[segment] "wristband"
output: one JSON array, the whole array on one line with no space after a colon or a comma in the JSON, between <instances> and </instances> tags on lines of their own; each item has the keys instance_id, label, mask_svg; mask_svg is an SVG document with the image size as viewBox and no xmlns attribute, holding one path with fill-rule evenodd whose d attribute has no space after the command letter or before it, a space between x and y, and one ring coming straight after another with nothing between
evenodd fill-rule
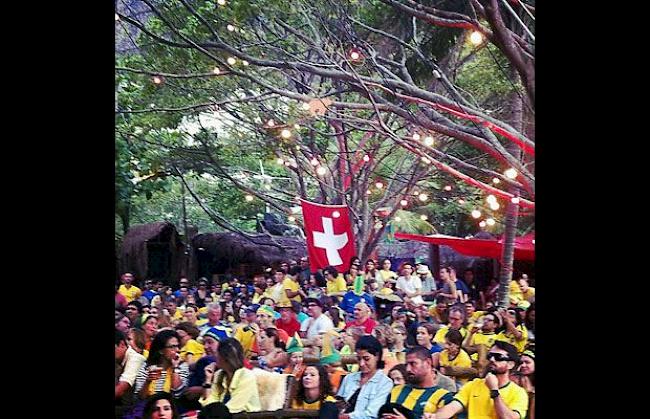
<instances>
[{"instance_id":1,"label":"wristband","mask_svg":"<svg viewBox=\"0 0 650 419\"><path fill-rule=\"evenodd\" d=\"M494 399L500 395L499 390L490 390L490 398Z\"/></svg>"},{"instance_id":2,"label":"wristband","mask_svg":"<svg viewBox=\"0 0 650 419\"><path fill-rule=\"evenodd\" d=\"M211 384L209 383L203 383L202 386L202 388L207 389L211 388Z\"/></svg>"}]
</instances>

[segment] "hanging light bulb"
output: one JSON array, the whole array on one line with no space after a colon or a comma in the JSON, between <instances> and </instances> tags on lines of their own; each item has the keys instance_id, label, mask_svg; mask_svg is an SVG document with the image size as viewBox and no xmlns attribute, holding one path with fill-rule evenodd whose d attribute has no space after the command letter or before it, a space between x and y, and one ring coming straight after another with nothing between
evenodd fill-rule
<instances>
[{"instance_id":1,"label":"hanging light bulb","mask_svg":"<svg viewBox=\"0 0 650 419\"><path fill-rule=\"evenodd\" d=\"M276 126L275 125L275 123L273 119L269 119L267 122L267 126L272 127Z\"/></svg>"},{"instance_id":2,"label":"hanging light bulb","mask_svg":"<svg viewBox=\"0 0 650 419\"><path fill-rule=\"evenodd\" d=\"M326 168L322 166L319 166L316 170L317 174L321 176L325 175L326 171Z\"/></svg>"},{"instance_id":3,"label":"hanging light bulb","mask_svg":"<svg viewBox=\"0 0 650 419\"><path fill-rule=\"evenodd\" d=\"M284 164L284 160L282 158L278 158L277 160L277 164L279 165L283 165Z\"/></svg>"},{"instance_id":4,"label":"hanging light bulb","mask_svg":"<svg viewBox=\"0 0 650 419\"><path fill-rule=\"evenodd\" d=\"M520 202L520 198L518 197L512 197L511 199L511 203L515 204L519 204Z\"/></svg>"},{"instance_id":5,"label":"hanging light bulb","mask_svg":"<svg viewBox=\"0 0 650 419\"><path fill-rule=\"evenodd\" d=\"M400 205L404 207L408 205L408 201L404 199L403 198L400 202Z\"/></svg>"},{"instance_id":6,"label":"hanging light bulb","mask_svg":"<svg viewBox=\"0 0 650 419\"><path fill-rule=\"evenodd\" d=\"M418 196L418 199L423 202L427 201L428 199L428 195L424 193L420 193Z\"/></svg>"},{"instance_id":7,"label":"hanging light bulb","mask_svg":"<svg viewBox=\"0 0 650 419\"><path fill-rule=\"evenodd\" d=\"M213 74L218 74L216 75L220 74L220 70L219 67L216 67L212 70Z\"/></svg>"},{"instance_id":8,"label":"hanging light bulb","mask_svg":"<svg viewBox=\"0 0 650 419\"><path fill-rule=\"evenodd\" d=\"M120 19L120 18L118 14L116 12L115 15L115 21L121 20Z\"/></svg>"},{"instance_id":9,"label":"hanging light bulb","mask_svg":"<svg viewBox=\"0 0 650 419\"><path fill-rule=\"evenodd\" d=\"M516 178L518 174L516 170L513 168L509 168L503 173L510 179L514 179Z\"/></svg>"},{"instance_id":10,"label":"hanging light bulb","mask_svg":"<svg viewBox=\"0 0 650 419\"><path fill-rule=\"evenodd\" d=\"M428 218L427 216L423 214L423 215L420 216L420 218L422 221L426 221Z\"/></svg>"},{"instance_id":11,"label":"hanging light bulb","mask_svg":"<svg viewBox=\"0 0 650 419\"><path fill-rule=\"evenodd\" d=\"M315 157L311 159L310 162L313 166L318 166L319 162Z\"/></svg>"},{"instance_id":12,"label":"hanging light bulb","mask_svg":"<svg viewBox=\"0 0 650 419\"><path fill-rule=\"evenodd\" d=\"M242 60L242 64L245 66L249 66L249 62L245 60Z\"/></svg>"},{"instance_id":13,"label":"hanging light bulb","mask_svg":"<svg viewBox=\"0 0 650 419\"><path fill-rule=\"evenodd\" d=\"M426 136L424 140L424 144L431 147L434 143L434 141L433 137L429 136Z\"/></svg>"},{"instance_id":14,"label":"hanging light bulb","mask_svg":"<svg viewBox=\"0 0 650 419\"><path fill-rule=\"evenodd\" d=\"M415 132L412 136L413 140L417 140L416 141L420 140L421 137L420 134L416 133Z\"/></svg>"},{"instance_id":15,"label":"hanging light bulb","mask_svg":"<svg viewBox=\"0 0 650 419\"><path fill-rule=\"evenodd\" d=\"M231 24L228 24L227 26L227 30L232 32L235 31L235 27Z\"/></svg>"},{"instance_id":16,"label":"hanging light bulb","mask_svg":"<svg viewBox=\"0 0 650 419\"><path fill-rule=\"evenodd\" d=\"M370 160L370 159L369 155L365 154L367 155L364 155L363 159L365 162L369 162Z\"/></svg>"},{"instance_id":17,"label":"hanging light bulb","mask_svg":"<svg viewBox=\"0 0 650 419\"><path fill-rule=\"evenodd\" d=\"M301 128L302 127L298 124L294 124L294 128L297 130Z\"/></svg>"},{"instance_id":18,"label":"hanging light bulb","mask_svg":"<svg viewBox=\"0 0 650 419\"><path fill-rule=\"evenodd\" d=\"M335 218L339 218L341 215L339 211L335 211L332 213L332 217Z\"/></svg>"},{"instance_id":19,"label":"hanging light bulb","mask_svg":"<svg viewBox=\"0 0 650 419\"><path fill-rule=\"evenodd\" d=\"M236 64L236 58L232 57L230 57L227 59L227 63L230 65L232 65Z\"/></svg>"},{"instance_id":20,"label":"hanging light bulb","mask_svg":"<svg viewBox=\"0 0 650 419\"><path fill-rule=\"evenodd\" d=\"M461 206L462 205L466 202L462 199L459 199L458 202Z\"/></svg>"},{"instance_id":21,"label":"hanging light bulb","mask_svg":"<svg viewBox=\"0 0 650 419\"><path fill-rule=\"evenodd\" d=\"M482 33L477 31L473 31L470 36L470 41L473 45L477 46L483 43L484 37Z\"/></svg>"},{"instance_id":22,"label":"hanging light bulb","mask_svg":"<svg viewBox=\"0 0 650 419\"><path fill-rule=\"evenodd\" d=\"M488 195L486 199L486 200L488 203L497 202L497 200L495 196L493 195Z\"/></svg>"},{"instance_id":23,"label":"hanging light bulb","mask_svg":"<svg viewBox=\"0 0 650 419\"><path fill-rule=\"evenodd\" d=\"M287 129L283 129L281 132L281 137L285 139L289 139L292 135L291 131Z\"/></svg>"},{"instance_id":24,"label":"hanging light bulb","mask_svg":"<svg viewBox=\"0 0 650 419\"><path fill-rule=\"evenodd\" d=\"M452 190L452 186L450 185L446 185L443 189L446 191L450 191Z\"/></svg>"},{"instance_id":25,"label":"hanging light bulb","mask_svg":"<svg viewBox=\"0 0 650 419\"><path fill-rule=\"evenodd\" d=\"M226 0L217 0L217 4L223 6L226 4Z\"/></svg>"},{"instance_id":26,"label":"hanging light bulb","mask_svg":"<svg viewBox=\"0 0 650 419\"><path fill-rule=\"evenodd\" d=\"M492 226L494 226L496 222L493 218L490 218L486 219L486 221L487 225Z\"/></svg>"},{"instance_id":27,"label":"hanging light bulb","mask_svg":"<svg viewBox=\"0 0 650 419\"><path fill-rule=\"evenodd\" d=\"M482 220L484 221L480 221L479 225L481 228L485 228L487 223L485 222L487 221Z\"/></svg>"},{"instance_id":28,"label":"hanging light bulb","mask_svg":"<svg viewBox=\"0 0 650 419\"><path fill-rule=\"evenodd\" d=\"M497 202L490 202L489 205L491 210L496 211L500 208L500 204Z\"/></svg>"},{"instance_id":29,"label":"hanging light bulb","mask_svg":"<svg viewBox=\"0 0 650 419\"><path fill-rule=\"evenodd\" d=\"M480 218L481 217L481 213L480 211L475 209L471 212L471 216L476 219Z\"/></svg>"},{"instance_id":30,"label":"hanging light bulb","mask_svg":"<svg viewBox=\"0 0 650 419\"><path fill-rule=\"evenodd\" d=\"M376 188L378 189L382 189L384 185L381 181L377 181L375 184Z\"/></svg>"},{"instance_id":31,"label":"hanging light bulb","mask_svg":"<svg viewBox=\"0 0 650 419\"><path fill-rule=\"evenodd\" d=\"M421 193L418 191L414 191L413 194L415 196L417 196Z\"/></svg>"},{"instance_id":32,"label":"hanging light bulb","mask_svg":"<svg viewBox=\"0 0 650 419\"><path fill-rule=\"evenodd\" d=\"M396 223L397 222L401 222L401 217L397 216L395 218Z\"/></svg>"},{"instance_id":33,"label":"hanging light bulb","mask_svg":"<svg viewBox=\"0 0 650 419\"><path fill-rule=\"evenodd\" d=\"M295 222L296 219L294 218L296 217L290 216L288 218L289 223L290 222Z\"/></svg>"},{"instance_id":34,"label":"hanging light bulb","mask_svg":"<svg viewBox=\"0 0 650 419\"><path fill-rule=\"evenodd\" d=\"M532 242L532 244L535 244L535 239L533 239Z\"/></svg>"},{"instance_id":35,"label":"hanging light bulb","mask_svg":"<svg viewBox=\"0 0 650 419\"><path fill-rule=\"evenodd\" d=\"M492 180L492 181L494 184L498 184L500 183L500 179L496 177L495 176Z\"/></svg>"},{"instance_id":36,"label":"hanging light bulb","mask_svg":"<svg viewBox=\"0 0 650 419\"><path fill-rule=\"evenodd\" d=\"M248 193L245 197L245 200L248 202L250 202L254 200L254 196L249 194Z\"/></svg>"},{"instance_id":37,"label":"hanging light bulb","mask_svg":"<svg viewBox=\"0 0 650 419\"><path fill-rule=\"evenodd\" d=\"M155 76L152 78L152 82L157 85L161 84L163 81L161 77L159 76Z\"/></svg>"},{"instance_id":38,"label":"hanging light bulb","mask_svg":"<svg viewBox=\"0 0 650 419\"><path fill-rule=\"evenodd\" d=\"M372 193L373 192L369 189L366 191L366 195L371 195Z\"/></svg>"},{"instance_id":39,"label":"hanging light bulb","mask_svg":"<svg viewBox=\"0 0 650 419\"><path fill-rule=\"evenodd\" d=\"M358 60L361 56L358 50L354 49L352 49L350 53L350 58L353 60Z\"/></svg>"}]
</instances>

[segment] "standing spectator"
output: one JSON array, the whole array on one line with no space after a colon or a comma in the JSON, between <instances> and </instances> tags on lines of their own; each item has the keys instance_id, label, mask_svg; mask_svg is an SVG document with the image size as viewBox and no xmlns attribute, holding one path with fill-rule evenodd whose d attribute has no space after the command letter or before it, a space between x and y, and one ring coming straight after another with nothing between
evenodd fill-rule
<instances>
[{"instance_id":1,"label":"standing spectator","mask_svg":"<svg viewBox=\"0 0 650 419\"><path fill-rule=\"evenodd\" d=\"M310 318L304 321L301 325L301 337L306 338L310 340L321 334L334 329L334 326L331 319L323 313L323 307L320 300L309 298L306 300L307 308L307 312Z\"/></svg>"},{"instance_id":2,"label":"standing spectator","mask_svg":"<svg viewBox=\"0 0 650 419\"><path fill-rule=\"evenodd\" d=\"M464 269L463 277L463 281L466 286L467 290L468 300L477 302L481 300L479 287L476 282L474 272L471 268Z\"/></svg>"},{"instance_id":3,"label":"standing spectator","mask_svg":"<svg viewBox=\"0 0 650 419\"><path fill-rule=\"evenodd\" d=\"M299 263L300 271L298 275L298 279L300 284L302 285L309 280L311 276L311 272L308 257L304 256L305 257L301 257Z\"/></svg>"},{"instance_id":4,"label":"standing spectator","mask_svg":"<svg viewBox=\"0 0 650 419\"><path fill-rule=\"evenodd\" d=\"M384 284L384 279L379 270L376 262L372 259L367 259L364 270L364 280L368 283L374 280L377 284L379 289L383 288Z\"/></svg>"},{"instance_id":5,"label":"standing spectator","mask_svg":"<svg viewBox=\"0 0 650 419\"><path fill-rule=\"evenodd\" d=\"M128 302L126 298L119 291L119 287L116 283L115 286L115 309L123 309L127 306Z\"/></svg>"},{"instance_id":6,"label":"standing spectator","mask_svg":"<svg viewBox=\"0 0 650 419\"><path fill-rule=\"evenodd\" d=\"M450 267L441 267L440 272L440 278L443 283L441 291L437 294L438 302L443 302L449 305L456 303L458 298L456 285L455 281L452 277L451 273L454 269Z\"/></svg>"},{"instance_id":7,"label":"standing spectator","mask_svg":"<svg viewBox=\"0 0 650 419\"><path fill-rule=\"evenodd\" d=\"M179 285L178 290L174 292L174 296L177 298L182 297L182 294L181 289L186 289L184 290L188 293L196 291L194 289L190 289L190 282L188 278L184 277L181 277L179 281Z\"/></svg>"},{"instance_id":8,"label":"standing spectator","mask_svg":"<svg viewBox=\"0 0 650 419\"><path fill-rule=\"evenodd\" d=\"M287 275L286 274L282 284L284 289L285 293L282 297L278 302L287 302L291 301L302 302L303 298L307 298L307 294L303 291L298 280L298 276L301 270L298 266L292 267Z\"/></svg>"},{"instance_id":9,"label":"standing spectator","mask_svg":"<svg viewBox=\"0 0 650 419\"><path fill-rule=\"evenodd\" d=\"M128 303L138 299L142 295L142 291L134 285L133 286L134 278L133 274L126 272L121 277L122 285L119 287L118 292L123 295Z\"/></svg>"},{"instance_id":10,"label":"standing spectator","mask_svg":"<svg viewBox=\"0 0 650 419\"><path fill-rule=\"evenodd\" d=\"M434 301L437 289L435 280L430 271L427 265L423 264L419 264L416 273L420 279L422 284L422 296L425 301Z\"/></svg>"}]
</instances>

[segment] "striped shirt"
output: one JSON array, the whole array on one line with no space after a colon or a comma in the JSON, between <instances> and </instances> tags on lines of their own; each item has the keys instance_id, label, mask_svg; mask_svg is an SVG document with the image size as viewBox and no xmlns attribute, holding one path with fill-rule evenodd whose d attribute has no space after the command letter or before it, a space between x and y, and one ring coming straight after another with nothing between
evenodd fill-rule
<instances>
[{"instance_id":1,"label":"striped shirt","mask_svg":"<svg viewBox=\"0 0 650 419\"><path fill-rule=\"evenodd\" d=\"M176 397L180 396L187 385L189 374L189 367L185 362L178 366L178 373L181 379L181 385L177 388L173 388L173 381L171 391L172 395ZM138 393L144 386L148 373L148 367L146 363L144 363L138 372L135 383L135 392ZM162 369L161 376L155 383L155 393L161 392L165 391L165 382L167 378L167 370Z\"/></svg>"},{"instance_id":2,"label":"striped shirt","mask_svg":"<svg viewBox=\"0 0 650 419\"><path fill-rule=\"evenodd\" d=\"M410 385L398 385L392 389L390 397L390 402L399 404L413 412L415 418L418 419L422 417L424 413L435 413L440 408L452 401L453 394L446 390L437 386L425 388L417 388Z\"/></svg>"}]
</instances>

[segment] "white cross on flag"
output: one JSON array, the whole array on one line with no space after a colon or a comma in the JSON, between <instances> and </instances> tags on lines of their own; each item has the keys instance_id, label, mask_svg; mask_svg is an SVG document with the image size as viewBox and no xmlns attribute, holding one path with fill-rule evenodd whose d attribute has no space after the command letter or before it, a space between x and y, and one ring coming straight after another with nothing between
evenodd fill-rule
<instances>
[{"instance_id":1,"label":"white cross on flag","mask_svg":"<svg viewBox=\"0 0 650 419\"><path fill-rule=\"evenodd\" d=\"M347 270L350 259L355 256L354 241L349 215L348 207L341 205L323 205L301 200L302 211L311 270L315 271L329 265L340 271Z\"/></svg>"}]
</instances>

